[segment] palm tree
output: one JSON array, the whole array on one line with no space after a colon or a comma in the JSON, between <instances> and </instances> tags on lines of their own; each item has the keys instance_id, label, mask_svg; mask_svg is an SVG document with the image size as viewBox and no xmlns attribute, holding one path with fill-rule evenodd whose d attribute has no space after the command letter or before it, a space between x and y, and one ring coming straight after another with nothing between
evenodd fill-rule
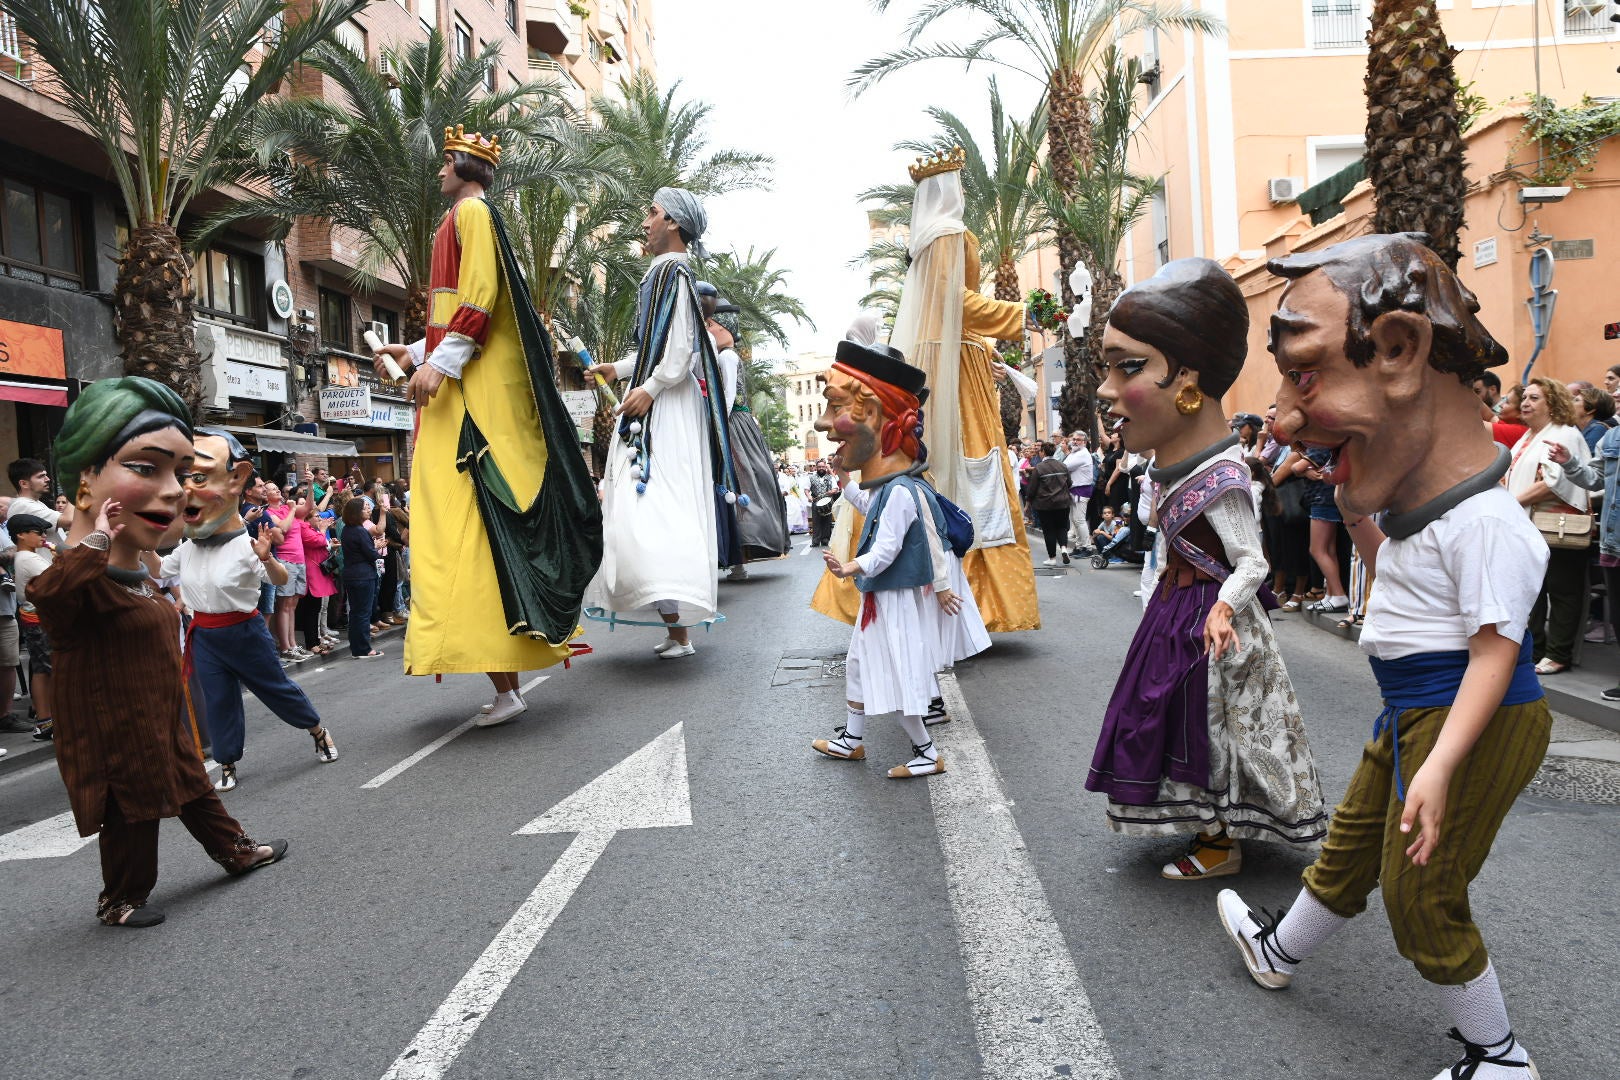
<instances>
[{"instance_id":1,"label":"palm tree","mask_svg":"<svg viewBox=\"0 0 1620 1080\"><path fill-rule=\"evenodd\" d=\"M1140 31L1181 28L1209 34L1224 32L1224 21L1190 4L1163 0L930 0L910 18L904 47L863 63L850 77L849 84L856 94L914 63L940 59L997 64L1040 79L1046 92L1048 159L1053 181L1062 192L1074 191L1092 158L1092 120L1084 84L1086 74L1107 46ZM1083 249L1073 236L1059 230L1057 238L1063 280L1062 299L1066 307L1074 303L1067 281L1075 266L1085 261L1095 278L1101 276L1095 253ZM938 22L964 15L984 27L978 37L968 42L917 43ZM1065 337L1065 363L1069 373L1089 371L1080 343ZM886 11L892 0L872 0L875 10Z\"/></svg>"},{"instance_id":2,"label":"palm tree","mask_svg":"<svg viewBox=\"0 0 1620 1080\"><path fill-rule=\"evenodd\" d=\"M201 404L201 364L196 348L189 264L176 226L197 195L235 177L223 154L255 105L280 86L294 65L365 4L365 0L317 1L299 21L285 25L283 0L6 0L6 7L49 71L41 75L40 89L61 100L78 123L103 146L131 228L114 286L115 326L126 371L167 383L195 410Z\"/></svg>"},{"instance_id":3,"label":"palm tree","mask_svg":"<svg viewBox=\"0 0 1620 1080\"><path fill-rule=\"evenodd\" d=\"M707 121L713 107L710 103L690 101L677 103L679 80L661 91L652 75L644 70L623 83L623 102L598 97L592 104L606 133L618 140L630 184L638 196L639 209L644 212L654 193L663 186L679 186L699 195L715 195L737 190L768 188L773 159L767 155L729 149L707 154Z\"/></svg>"},{"instance_id":4,"label":"palm tree","mask_svg":"<svg viewBox=\"0 0 1620 1080\"><path fill-rule=\"evenodd\" d=\"M1094 123L1091 163L1074 188L1066 190L1059 186L1050 163L1042 168L1036 190L1048 223L1058 233L1073 236L1083 249L1093 253L1097 264L1092 271L1093 317L1086 336L1086 355L1098 357L1104 317L1123 287L1117 256L1129 230L1151 207L1154 196L1161 189L1163 177L1136 174L1131 168L1130 153L1139 112L1136 91L1141 70L1140 62L1111 47L1103 52L1094 72L1095 89L1091 95ZM1088 363L1079 370L1079 378L1066 378L1058 406L1067 430L1095 431L1095 367Z\"/></svg>"},{"instance_id":5,"label":"palm tree","mask_svg":"<svg viewBox=\"0 0 1620 1080\"><path fill-rule=\"evenodd\" d=\"M331 42L315 50L308 62L330 78L348 100L342 104L312 97L265 100L245 118L241 148L243 169L268 182L268 194L226 207L206 220L198 243L236 223L254 219L273 222L272 238L283 237L300 217L326 221L359 234L360 265L356 284L369 287L383 267L391 267L407 287L404 333L409 341L421 336L427 323L429 274L433 237L446 209L438 180L444 127L459 124L487 135L500 134L504 148L492 196L542 183L570 192L574 175L560 165L557 146L567 146L574 137L557 89L539 81L492 92L485 90L486 73L498 62L498 45L489 46L473 58L454 59L444 37L437 33L389 54L392 76L382 74L348 47Z\"/></svg>"},{"instance_id":6,"label":"palm tree","mask_svg":"<svg viewBox=\"0 0 1620 1080\"><path fill-rule=\"evenodd\" d=\"M1453 61L1458 51L1448 44L1434 0L1376 0L1368 36L1369 52L1365 87L1368 109L1365 139L1367 176L1373 187L1375 206L1373 229L1378 232L1420 231L1429 234L1431 246L1453 270L1460 261L1459 233L1462 228L1467 187L1457 81Z\"/></svg>"}]
</instances>

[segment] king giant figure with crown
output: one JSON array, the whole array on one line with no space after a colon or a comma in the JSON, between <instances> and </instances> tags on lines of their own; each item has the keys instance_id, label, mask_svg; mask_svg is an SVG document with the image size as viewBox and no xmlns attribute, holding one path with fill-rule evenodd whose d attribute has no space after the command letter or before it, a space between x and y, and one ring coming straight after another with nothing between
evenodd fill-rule
<instances>
[{"instance_id":1,"label":"king giant figure with crown","mask_svg":"<svg viewBox=\"0 0 1620 1080\"><path fill-rule=\"evenodd\" d=\"M405 641L406 674L488 673L497 695L479 722L486 725L509 721L526 707L518 693L518 674L566 660L578 629L583 593L602 559L602 516L571 419L555 385L552 343L536 312L499 212L485 197L501 158L500 140L446 127L440 190L452 203L434 238L430 274L431 305L425 338L408 346L386 345L377 357L380 376L387 357L411 369L409 396L419 410L413 461L412 612Z\"/></svg>"}]
</instances>

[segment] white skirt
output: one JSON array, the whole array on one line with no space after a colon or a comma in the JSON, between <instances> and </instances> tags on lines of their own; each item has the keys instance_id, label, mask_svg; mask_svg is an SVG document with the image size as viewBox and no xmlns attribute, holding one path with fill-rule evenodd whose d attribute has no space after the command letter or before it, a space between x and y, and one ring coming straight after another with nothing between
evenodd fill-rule
<instances>
[{"instance_id":1,"label":"white skirt","mask_svg":"<svg viewBox=\"0 0 1620 1080\"><path fill-rule=\"evenodd\" d=\"M936 670L942 670L989 648L991 643L983 620L961 562L952 552L947 551L950 589L962 600L961 610L953 616L944 613L931 591L926 596L930 617L935 624L938 647Z\"/></svg>"},{"instance_id":2,"label":"white skirt","mask_svg":"<svg viewBox=\"0 0 1620 1080\"><path fill-rule=\"evenodd\" d=\"M877 611L873 623L862 629L859 614L851 639L846 664L846 699L861 703L867 716L898 712L914 716L924 716L934 692L940 645L939 630L929 609L939 610L933 594L920 587L880 591L872 594Z\"/></svg>"}]
</instances>

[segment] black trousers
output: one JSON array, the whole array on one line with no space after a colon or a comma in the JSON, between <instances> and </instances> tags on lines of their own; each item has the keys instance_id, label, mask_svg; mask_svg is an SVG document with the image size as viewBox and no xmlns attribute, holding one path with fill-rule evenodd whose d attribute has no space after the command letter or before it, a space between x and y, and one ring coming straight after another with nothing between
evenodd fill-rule
<instances>
[{"instance_id":1,"label":"black trousers","mask_svg":"<svg viewBox=\"0 0 1620 1080\"><path fill-rule=\"evenodd\" d=\"M1542 589L1531 612L1530 623L1536 657L1567 665L1572 664L1575 640L1583 630L1583 613L1586 608L1589 551L1585 549L1568 549L1552 548Z\"/></svg>"},{"instance_id":2,"label":"black trousers","mask_svg":"<svg viewBox=\"0 0 1620 1080\"><path fill-rule=\"evenodd\" d=\"M1053 509L1037 509L1035 512L1045 541L1048 559L1056 558L1060 546L1064 546L1069 525L1069 511L1067 507Z\"/></svg>"},{"instance_id":3,"label":"black trousers","mask_svg":"<svg viewBox=\"0 0 1620 1080\"><path fill-rule=\"evenodd\" d=\"M302 635L304 644L307 648L312 649L321 644L320 608L322 599L305 594L300 599L295 611L295 630Z\"/></svg>"}]
</instances>

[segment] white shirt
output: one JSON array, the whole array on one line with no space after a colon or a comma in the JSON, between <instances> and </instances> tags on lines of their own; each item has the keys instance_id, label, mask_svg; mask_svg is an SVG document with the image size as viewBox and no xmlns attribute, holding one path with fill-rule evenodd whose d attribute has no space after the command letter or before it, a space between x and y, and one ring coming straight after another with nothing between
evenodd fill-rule
<instances>
[{"instance_id":1,"label":"white shirt","mask_svg":"<svg viewBox=\"0 0 1620 1080\"><path fill-rule=\"evenodd\" d=\"M1539 469L1540 477L1553 492L1553 497L1585 513L1589 504L1588 492L1566 474L1566 467L1547 460L1548 445L1554 443L1564 446L1570 455L1569 469L1578 470L1591 460L1591 452L1579 430L1572 426L1548 423L1538 432L1527 431L1513 447L1510 467L1506 480L1507 489L1516 496L1524 492L1536 481ZM1532 508L1521 507L1521 513L1528 515Z\"/></svg>"},{"instance_id":2,"label":"white shirt","mask_svg":"<svg viewBox=\"0 0 1620 1080\"><path fill-rule=\"evenodd\" d=\"M729 413L735 405L738 389L738 380L741 361L739 354L733 349L728 348L719 351L717 357L719 370L723 383L725 410Z\"/></svg>"},{"instance_id":3,"label":"white shirt","mask_svg":"<svg viewBox=\"0 0 1620 1080\"><path fill-rule=\"evenodd\" d=\"M261 584L269 580L265 566L254 552L251 540L243 533L219 545L200 545L188 540L163 559L160 571L163 578L179 577L183 603L193 611L214 614L251 611L258 607Z\"/></svg>"},{"instance_id":4,"label":"white shirt","mask_svg":"<svg viewBox=\"0 0 1620 1080\"><path fill-rule=\"evenodd\" d=\"M855 559L863 574L870 577L887 570L901 552L905 537L912 523L917 521L921 495L898 490L888 495L869 550ZM937 528L926 527L922 530L929 549L930 562L934 578L932 585L937 591L950 589L949 569ZM841 494L856 510L864 515L869 511L874 493L861 488L856 484L847 484Z\"/></svg>"},{"instance_id":5,"label":"white shirt","mask_svg":"<svg viewBox=\"0 0 1620 1080\"><path fill-rule=\"evenodd\" d=\"M1094 483L1095 465L1091 452L1084 447L1066 455L1064 462L1070 474L1070 487L1090 486Z\"/></svg>"},{"instance_id":6,"label":"white shirt","mask_svg":"<svg viewBox=\"0 0 1620 1080\"><path fill-rule=\"evenodd\" d=\"M1467 650L1469 639L1484 626L1494 626L1500 635L1518 643L1527 631L1531 609L1541 588L1549 555L1548 546L1516 500L1505 488L1496 487L1471 497L1410 538L1385 540L1376 558L1376 584L1372 590L1360 644L1367 653L1387 661L1421 653Z\"/></svg>"},{"instance_id":7,"label":"white shirt","mask_svg":"<svg viewBox=\"0 0 1620 1080\"><path fill-rule=\"evenodd\" d=\"M19 609L31 613L34 607L26 600L26 590L32 580L51 566L52 562L51 554L46 548L35 551L17 551L14 557L14 569L15 599Z\"/></svg>"},{"instance_id":8,"label":"white shirt","mask_svg":"<svg viewBox=\"0 0 1620 1080\"><path fill-rule=\"evenodd\" d=\"M12 499L7 515L7 520L26 513L41 518L48 525L54 528L58 526L61 516L59 512L40 501L19 495Z\"/></svg>"}]
</instances>

